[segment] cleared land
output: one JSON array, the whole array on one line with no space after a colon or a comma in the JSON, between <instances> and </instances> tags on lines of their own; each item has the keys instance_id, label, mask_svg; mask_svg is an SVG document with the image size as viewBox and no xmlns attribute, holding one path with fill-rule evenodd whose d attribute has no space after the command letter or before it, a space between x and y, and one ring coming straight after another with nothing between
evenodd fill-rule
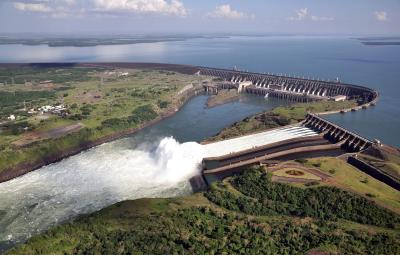
<instances>
[{"instance_id":1,"label":"cleared land","mask_svg":"<svg viewBox=\"0 0 400 255\"><path fill-rule=\"evenodd\" d=\"M272 173L273 175L272 180L276 181L297 182L322 181L321 177L318 176L310 172L306 169L302 169L291 167L286 167L281 169L273 171ZM274 177L284 177L282 178L278 178L274 179Z\"/></svg>"},{"instance_id":2,"label":"cleared land","mask_svg":"<svg viewBox=\"0 0 400 255\"><path fill-rule=\"evenodd\" d=\"M199 85L204 77L183 74L171 71L146 69L114 68L110 66L93 67L48 67L44 66L34 67L24 66L16 68L10 67L0 68L0 101L0 120L2 131L0 135L0 172L24 164L40 165L43 158L50 158L54 155L59 155L70 150L78 150L81 146L113 135L140 127L151 121L174 112L184 101L188 94L179 92L190 84ZM43 114L39 113L38 108L46 105L62 105L66 107L65 115L47 113ZM6 120L11 115L16 117L15 121ZM27 113L31 109L35 109L35 113Z\"/></svg>"},{"instance_id":3,"label":"cleared land","mask_svg":"<svg viewBox=\"0 0 400 255\"><path fill-rule=\"evenodd\" d=\"M333 181L328 184L333 185L340 188L354 192L366 198L374 201L379 204L399 213L400 213L400 194L398 191L368 175L338 158L323 157L321 158L307 159L304 164L306 167L314 167L332 176Z\"/></svg>"}]
</instances>

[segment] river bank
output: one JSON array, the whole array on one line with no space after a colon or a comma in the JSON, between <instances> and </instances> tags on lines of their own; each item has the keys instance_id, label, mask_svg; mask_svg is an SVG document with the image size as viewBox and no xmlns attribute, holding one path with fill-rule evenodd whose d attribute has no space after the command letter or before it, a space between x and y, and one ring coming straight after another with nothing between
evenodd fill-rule
<instances>
[{"instance_id":1,"label":"river bank","mask_svg":"<svg viewBox=\"0 0 400 255\"><path fill-rule=\"evenodd\" d=\"M303 120L308 110L315 112L334 111L338 109L349 108L354 107L354 102L345 101L347 102L316 102L309 104L295 104L294 106L278 107L270 111L247 117L243 120L235 123L230 127L226 127L216 135L206 139L202 142L214 142L220 140L252 133L296 123ZM202 88L195 88L187 90L181 95L176 108L168 109L152 120L142 124L136 127L118 131L91 141L81 143L77 146L48 155L34 161L26 161L18 164L12 167L7 168L0 172L0 183L8 181L40 168L47 165L57 162L86 150L121 138L135 133L143 129L158 123L163 120L172 116L193 97L202 93ZM227 97L219 98L218 96L217 105L221 105L231 102L231 93ZM235 98L239 96L235 95Z\"/></svg>"},{"instance_id":2,"label":"river bank","mask_svg":"<svg viewBox=\"0 0 400 255\"><path fill-rule=\"evenodd\" d=\"M211 95L207 101L207 107L210 108L214 107L238 100L239 100L240 96L236 89L231 89L227 90L223 89L225 90L220 90L217 95Z\"/></svg>"},{"instance_id":3,"label":"river bank","mask_svg":"<svg viewBox=\"0 0 400 255\"><path fill-rule=\"evenodd\" d=\"M60 151L50 155L47 155L39 160L23 162L12 167L7 168L0 172L0 183L5 182L23 175L49 164L55 163L69 157L80 153L81 152L105 143L110 142L135 133L143 129L151 126L159 122L172 116L192 98L202 92L202 88L192 88L179 95L180 99L176 101L179 103L175 108L169 109L159 114L159 116L152 120L142 124L137 127L131 128L113 133L99 138L95 140L82 143L75 147Z\"/></svg>"}]
</instances>

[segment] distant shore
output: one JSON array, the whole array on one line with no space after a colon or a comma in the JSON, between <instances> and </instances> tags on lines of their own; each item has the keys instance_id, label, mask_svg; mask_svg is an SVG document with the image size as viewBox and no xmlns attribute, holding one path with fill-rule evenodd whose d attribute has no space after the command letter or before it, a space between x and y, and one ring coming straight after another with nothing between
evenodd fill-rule
<instances>
[{"instance_id":1,"label":"distant shore","mask_svg":"<svg viewBox=\"0 0 400 255\"><path fill-rule=\"evenodd\" d=\"M172 42L183 41L191 39L204 39L225 38L229 38L226 36L218 36L190 35L184 35L180 36L145 36L131 37L133 36L119 37L101 38L93 37L67 38L61 37L57 38L53 37L46 38L16 38L3 36L0 36L0 45L24 45L29 46L46 45L50 47L93 47L103 45L125 45L138 44L149 43L168 42Z\"/></svg>"}]
</instances>

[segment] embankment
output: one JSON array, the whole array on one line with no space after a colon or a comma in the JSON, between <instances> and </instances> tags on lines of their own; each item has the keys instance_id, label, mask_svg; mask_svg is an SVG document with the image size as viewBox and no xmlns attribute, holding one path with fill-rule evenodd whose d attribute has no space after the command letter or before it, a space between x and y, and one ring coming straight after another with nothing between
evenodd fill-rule
<instances>
[{"instance_id":1,"label":"embankment","mask_svg":"<svg viewBox=\"0 0 400 255\"><path fill-rule=\"evenodd\" d=\"M216 95L210 96L207 102L207 107L210 108L215 107L221 105L239 100L240 96L237 92L236 90L232 89L228 90L222 90Z\"/></svg>"},{"instance_id":2,"label":"embankment","mask_svg":"<svg viewBox=\"0 0 400 255\"><path fill-rule=\"evenodd\" d=\"M153 125L163 120L172 116L192 98L197 95L203 92L200 88L195 88L185 91L185 95L181 95L181 99L178 102L178 106L174 109L170 109L167 111L162 113L156 118L137 127L131 128L113 133L95 140L82 143L78 146L57 152L42 158L34 161L22 162L14 166L7 168L0 172L0 183L5 182L35 170L46 165L60 161L65 158L75 155L81 152L102 144L116 140L126 136L131 135L145 128Z\"/></svg>"}]
</instances>

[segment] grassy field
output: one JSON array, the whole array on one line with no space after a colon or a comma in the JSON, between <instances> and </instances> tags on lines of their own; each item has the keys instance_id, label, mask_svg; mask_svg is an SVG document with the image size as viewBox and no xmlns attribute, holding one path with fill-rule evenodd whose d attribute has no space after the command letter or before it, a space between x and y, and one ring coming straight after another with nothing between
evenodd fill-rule
<instances>
[{"instance_id":1,"label":"grassy field","mask_svg":"<svg viewBox=\"0 0 400 255\"><path fill-rule=\"evenodd\" d=\"M273 172L272 174L275 176L285 177L294 178L300 178L309 180L313 180L317 181L321 180L321 178L313 174L306 171L288 167L288 168L281 169ZM299 175L296 175L290 174L290 171L295 171L295 173L299 172Z\"/></svg>"},{"instance_id":2,"label":"grassy field","mask_svg":"<svg viewBox=\"0 0 400 255\"><path fill-rule=\"evenodd\" d=\"M316 167L332 176L334 181L332 185L348 190L349 190L374 201L379 204L383 205L400 214L400 193L396 190L364 173L343 161L343 160L336 158L324 157L322 158L318 158L308 159L305 164L305 166Z\"/></svg>"},{"instance_id":3,"label":"grassy field","mask_svg":"<svg viewBox=\"0 0 400 255\"><path fill-rule=\"evenodd\" d=\"M400 241L399 216L393 214L361 197L338 189L323 187L300 189L284 184L273 184L265 173L249 169L246 174L227 179L222 183L216 183L209 191L179 198L163 199L144 199L122 202L72 222L54 228L41 235L31 238L28 243L10 251L8 254L398 254L400 250ZM308 206L317 206L312 212L308 210ZM377 218L371 217L372 212Z\"/></svg>"},{"instance_id":4,"label":"grassy field","mask_svg":"<svg viewBox=\"0 0 400 255\"><path fill-rule=\"evenodd\" d=\"M307 112L319 113L339 110L346 109L353 107L357 105L355 101L345 101L341 102L327 101L317 101L319 102L305 103L300 103L285 107L279 107L275 108L272 112L277 115L279 115L285 118L290 120L291 122L303 120Z\"/></svg>"},{"instance_id":5,"label":"grassy field","mask_svg":"<svg viewBox=\"0 0 400 255\"><path fill-rule=\"evenodd\" d=\"M190 84L200 84L202 77L181 74L168 71L156 70L77 68L21 68L19 69L0 69L0 82L7 83L7 85L0 86L0 97L8 100L0 100L0 123L3 123L3 130L0 134L0 171L23 162L30 162L39 160L44 157L77 147L83 143L93 141L111 134L131 128L137 127L148 121L168 112L174 111L181 103L184 97L177 93ZM31 145L23 148L16 148L11 144L27 137L35 137L45 133L51 133L57 129L79 123L83 124L84 128L78 131L56 139L41 140L37 142L33 140ZM46 104L51 105L63 104L67 106L69 115L63 117L51 114L28 114L23 108L37 108ZM9 114L14 114L17 118L15 122L6 121Z\"/></svg>"}]
</instances>

